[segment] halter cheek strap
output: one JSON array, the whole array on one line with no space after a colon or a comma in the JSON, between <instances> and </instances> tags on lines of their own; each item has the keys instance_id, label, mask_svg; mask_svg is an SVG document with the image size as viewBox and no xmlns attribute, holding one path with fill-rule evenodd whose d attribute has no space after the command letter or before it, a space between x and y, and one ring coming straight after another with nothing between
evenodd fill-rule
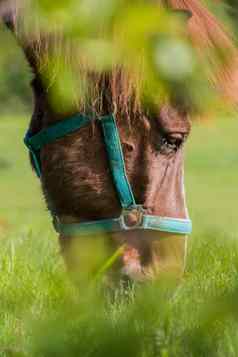
<instances>
[{"instance_id":1,"label":"halter cheek strap","mask_svg":"<svg viewBox=\"0 0 238 357\"><path fill-rule=\"evenodd\" d=\"M101 122L104 137L104 141L107 153L109 163L114 183L122 209L128 209L136 206L136 204L133 193L126 174L125 164L119 135L115 120L113 116L105 116L107 117L102 117Z\"/></svg>"},{"instance_id":2,"label":"halter cheek strap","mask_svg":"<svg viewBox=\"0 0 238 357\"><path fill-rule=\"evenodd\" d=\"M58 217L54 217L54 227L58 233L67 236L74 236L87 235L108 232L114 232L132 230L152 230L185 235L190 234L192 230L192 222L188 219L184 219L151 215L147 215L141 205L137 204L134 197L133 192L127 177L124 159L118 130L115 119L113 115L108 115L98 119L102 129L104 141L113 181L122 209L122 212L119 218L106 219L81 223L66 224L61 222ZM30 131L27 132L24 141L30 152L33 160L34 167L38 177L41 177L41 170L40 151L43 146L72 133L89 124L93 120L86 116L79 114L75 116L60 122L46 129L41 130L38 134L32 135ZM137 219L135 223L129 224L127 219L132 212L136 215Z\"/></svg>"}]
</instances>

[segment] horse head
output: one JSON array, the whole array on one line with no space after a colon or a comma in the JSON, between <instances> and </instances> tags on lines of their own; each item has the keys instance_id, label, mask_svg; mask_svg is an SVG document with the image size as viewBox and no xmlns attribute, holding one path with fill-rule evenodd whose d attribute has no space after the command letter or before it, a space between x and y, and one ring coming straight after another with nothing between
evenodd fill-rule
<instances>
[{"instance_id":1,"label":"horse head","mask_svg":"<svg viewBox=\"0 0 238 357\"><path fill-rule=\"evenodd\" d=\"M168 229L144 229L146 225L138 227L139 214L143 212L143 221L149 217L160 220L170 219L183 224L186 222L190 225L185 198L183 160L184 145L190 131L190 121L187 113L172 106L167 103L151 111L139 103L138 108L134 100L135 96L125 97L127 101L120 102L119 98L125 85L122 69L114 73L108 73L92 79L93 85L98 87L98 96L105 97L97 108L82 115L82 110L68 113L55 113L51 106L43 83L36 77L32 84L35 96L35 109L28 134L34 140L44 132L46 137L49 131L60 129L62 124L87 119L86 125L79 125L73 130L56 137L43 145L38 152L39 173L47 206L52 215L61 224L58 230L63 251L67 257L72 240L88 239L82 232L74 229L84 223L91 224L91 235L94 236L93 224L103 222L115 225L115 220L123 217L127 230L120 225L112 229L105 229L104 235L108 236L108 240L116 247L124 245L122 259L123 271L128 275L139 278L156 275L160 271L174 271L183 273L186 250L186 230L179 231ZM110 133L105 137L106 123L108 121ZM119 169L115 173L112 169L118 165ZM110 159L110 149L114 156ZM115 176L119 175L118 181ZM33 163L36 167L33 156Z\"/></svg>"},{"instance_id":2,"label":"horse head","mask_svg":"<svg viewBox=\"0 0 238 357\"><path fill-rule=\"evenodd\" d=\"M123 246L121 261L124 273L137 279L156 276L159 272L171 272L181 275L184 269L187 233L191 230L186 203L184 184L184 145L190 132L190 122L188 110L168 101L152 107L145 104L138 98L132 76L125 69L116 67L109 71L97 74L84 70L91 90L88 101L75 104L73 98L70 106L64 107L60 100L56 100L56 107L52 105L50 98L50 87L42 77L42 67L39 59L47 57L50 48L51 40L43 38L35 42L25 40L21 44L34 73L32 84L34 95L34 110L26 142L31 152L32 163L40 177L47 206L55 221L66 260L71 265L70 259L67 253L73 240L77 239L82 240L88 238L81 231L81 227L114 227L105 230L104 234L114 247ZM195 10L189 6L178 6L179 0L169 5L182 10L188 10L193 15L199 2L194 0ZM6 23L14 30L14 19L7 17ZM53 63L48 74L54 78L55 72ZM65 130L66 122L77 127ZM193 30L199 24L195 21ZM207 11L204 16L207 22Z\"/></svg>"}]
</instances>

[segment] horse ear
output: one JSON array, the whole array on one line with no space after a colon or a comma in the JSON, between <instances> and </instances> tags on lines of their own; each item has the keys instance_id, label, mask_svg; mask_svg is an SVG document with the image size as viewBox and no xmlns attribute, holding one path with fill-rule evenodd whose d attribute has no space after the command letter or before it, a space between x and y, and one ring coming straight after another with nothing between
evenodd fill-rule
<instances>
[{"instance_id":1,"label":"horse ear","mask_svg":"<svg viewBox=\"0 0 238 357\"><path fill-rule=\"evenodd\" d=\"M15 31L15 26L16 10L15 3L14 1L6 0L0 0L0 22L1 22L9 29L13 32Z\"/></svg>"},{"instance_id":2,"label":"horse ear","mask_svg":"<svg viewBox=\"0 0 238 357\"><path fill-rule=\"evenodd\" d=\"M2 22L13 34L15 37L19 45L22 49L25 55L27 61L35 74L37 73L36 57L34 53L34 44L29 41L25 39L20 38L19 33L17 29L17 7L15 1L15 0L10 1L8 0L0 0L0 23Z\"/></svg>"}]
</instances>

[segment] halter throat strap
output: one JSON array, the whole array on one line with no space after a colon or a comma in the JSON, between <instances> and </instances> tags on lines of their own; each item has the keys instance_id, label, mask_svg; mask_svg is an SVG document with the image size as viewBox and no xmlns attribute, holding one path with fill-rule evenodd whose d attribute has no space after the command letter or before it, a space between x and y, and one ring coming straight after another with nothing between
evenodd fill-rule
<instances>
[{"instance_id":1,"label":"halter throat strap","mask_svg":"<svg viewBox=\"0 0 238 357\"><path fill-rule=\"evenodd\" d=\"M106 219L81 223L65 224L60 221L58 217L54 217L54 227L59 234L70 236L76 236L101 233L106 232L115 232L119 231L140 229L147 230L154 230L176 234L190 234L192 230L192 224L189 219L185 219L147 215L141 206L136 203L131 186L127 177L122 148L119 134L115 119L113 115L104 116L99 119L92 119L87 116L78 114L68 119L60 122L48 128L41 130L38 134L32 135L31 131L27 131L24 141L30 152L35 170L39 178L41 177L41 168L40 151L44 146L73 133L90 124L93 120L97 120L101 126L110 169L113 181L122 210L121 216L118 218ZM133 212L138 217L137 221L132 225L128 225L127 216Z\"/></svg>"}]
</instances>

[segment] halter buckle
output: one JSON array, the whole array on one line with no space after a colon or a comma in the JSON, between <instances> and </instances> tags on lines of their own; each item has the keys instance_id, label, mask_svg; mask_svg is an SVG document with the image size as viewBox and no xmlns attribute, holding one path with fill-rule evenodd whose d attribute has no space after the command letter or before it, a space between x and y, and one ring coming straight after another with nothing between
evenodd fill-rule
<instances>
[{"instance_id":1,"label":"halter buckle","mask_svg":"<svg viewBox=\"0 0 238 357\"><path fill-rule=\"evenodd\" d=\"M143 223L143 217L145 212L142 206L141 205L137 205L124 209L123 210L120 219L121 229L124 230L129 230L138 229L142 227Z\"/></svg>"}]
</instances>

